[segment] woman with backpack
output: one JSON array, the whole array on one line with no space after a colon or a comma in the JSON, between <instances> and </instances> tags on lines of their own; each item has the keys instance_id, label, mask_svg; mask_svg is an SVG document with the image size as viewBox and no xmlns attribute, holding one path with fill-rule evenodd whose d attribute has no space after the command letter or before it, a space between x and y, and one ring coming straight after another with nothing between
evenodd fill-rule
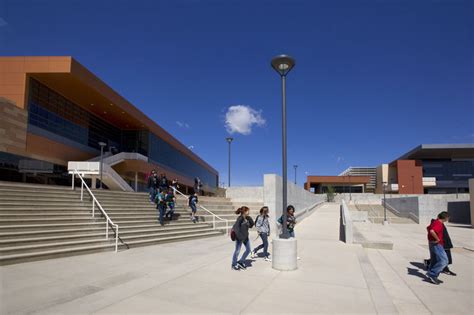
<instances>
[{"instance_id":1,"label":"woman with backpack","mask_svg":"<svg viewBox=\"0 0 474 315\"><path fill-rule=\"evenodd\" d=\"M296 219L294 215L295 209L293 205L288 205L287 208L287 229L290 236L290 237L294 238L295 236L294 228L296 224ZM283 215L278 219L278 223L283 224Z\"/></svg>"},{"instance_id":2,"label":"woman with backpack","mask_svg":"<svg viewBox=\"0 0 474 315\"><path fill-rule=\"evenodd\" d=\"M249 229L253 227L254 223L253 219L249 215L249 208L245 206L242 206L234 212L239 216L233 226L231 234L231 238L235 237L235 248L232 259L232 270L245 270L246 268L245 260L251 251L249 236ZM240 259L238 259L238 256L243 243L245 246L245 251Z\"/></svg>"},{"instance_id":3,"label":"woman with backpack","mask_svg":"<svg viewBox=\"0 0 474 315\"><path fill-rule=\"evenodd\" d=\"M191 220L194 224L195 223L197 222L197 218L196 214L197 208L196 206L198 202L198 198L197 193L193 193L188 199L188 204L191 209Z\"/></svg>"},{"instance_id":4,"label":"woman with backpack","mask_svg":"<svg viewBox=\"0 0 474 315\"><path fill-rule=\"evenodd\" d=\"M251 254L251 258L257 257L257 252L263 248L264 261L272 261L269 257L268 248L268 238L270 234L270 229L269 218L268 214L269 210L267 206L265 206L260 209L260 214L256 217L255 221L255 225L259 236L262 240L262 244L261 244L254 249Z\"/></svg>"}]
</instances>

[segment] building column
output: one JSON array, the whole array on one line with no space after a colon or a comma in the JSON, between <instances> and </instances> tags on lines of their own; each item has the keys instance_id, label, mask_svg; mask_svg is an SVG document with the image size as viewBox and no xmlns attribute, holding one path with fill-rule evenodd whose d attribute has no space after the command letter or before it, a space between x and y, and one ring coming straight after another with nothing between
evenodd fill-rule
<instances>
[{"instance_id":1,"label":"building column","mask_svg":"<svg viewBox=\"0 0 474 315\"><path fill-rule=\"evenodd\" d=\"M135 188L135 192L139 191L138 190L138 172L135 172L135 184L134 182Z\"/></svg>"},{"instance_id":2,"label":"building column","mask_svg":"<svg viewBox=\"0 0 474 315\"><path fill-rule=\"evenodd\" d=\"M97 186L96 185L97 179L94 175L92 178L91 188L94 189L96 189Z\"/></svg>"}]
</instances>

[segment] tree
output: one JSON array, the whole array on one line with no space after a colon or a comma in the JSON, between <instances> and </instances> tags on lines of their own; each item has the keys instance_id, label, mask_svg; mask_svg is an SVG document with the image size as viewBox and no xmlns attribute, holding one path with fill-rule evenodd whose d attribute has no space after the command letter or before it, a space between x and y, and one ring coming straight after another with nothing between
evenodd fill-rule
<instances>
[{"instance_id":1,"label":"tree","mask_svg":"<svg viewBox=\"0 0 474 315\"><path fill-rule=\"evenodd\" d=\"M328 202L332 202L334 201L335 191L334 187L332 186L328 186L327 189L327 200Z\"/></svg>"}]
</instances>

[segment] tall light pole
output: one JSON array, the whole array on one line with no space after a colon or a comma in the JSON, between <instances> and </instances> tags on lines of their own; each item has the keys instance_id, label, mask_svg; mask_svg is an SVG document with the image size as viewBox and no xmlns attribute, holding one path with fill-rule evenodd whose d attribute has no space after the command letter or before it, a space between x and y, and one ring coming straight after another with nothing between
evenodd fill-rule
<instances>
[{"instance_id":1,"label":"tall light pole","mask_svg":"<svg viewBox=\"0 0 474 315\"><path fill-rule=\"evenodd\" d=\"M297 182L297 169L298 165L294 164L296 165L293 165L294 169L294 183L296 186Z\"/></svg>"},{"instance_id":2,"label":"tall light pole","mask_svg":"<svg viewBox=\"0 0 474 315\"><path fill-rule=\"evenodd\" d=\"M100 142L98 143L101 149L100 160L100 189L102 189L103 170L103 150L106 145L106 143L102 142Z\"/></svg>"},{"instance_id":3,"label":"tall light pole","mask_svg":"<svg viewBox=\"0 0 474 315\"><path fill-rule=\"evenodd\" d=\"M287 227L287 209L286 211L287 204L287 142L286 119L286 76L291 70L295 65L295 61L292 57L285 55L281 55L274 57L271 61L271 65L276 72L281 76L282 84L282 175L283 179L282 192L282 200L283 198L282 207L283 216L282 233L279 238L288 239L289 235Z\"/></svg>"},{"instance_id":4,"label":"tall light pole","mask_svg":"<svg viewBox=\"0 0 474 315\"><path fill-rule=\"evenodd\" d=\"M349 187L350 201L352 200L352 196L351 193L352 189L351 176L349 172L348 176L349 180Z\"/></svg>"},{"instance_id":5,"label":"tall light pole","mask_svg":"<svg viewBox=\"0 0 474 315\"><path fill-rule=\"evenodd\" d=\"M231 185L231 144L233 140L233 138L231 137L227 137L226 140L228 143L228 187L232 186Z\"/></svg>"},{"instance_id":6,"label":"tall light pole","mask_svg":"<svg viewBox=\"0 0 474 315\"><path fill-rule=\"evenodd\" d=\"M384 225L388 224L387 218L386 215L386 192L387 182L383 182L383 195L384 211L384 219L383 223Z\"/></svg>"}]
</instances>

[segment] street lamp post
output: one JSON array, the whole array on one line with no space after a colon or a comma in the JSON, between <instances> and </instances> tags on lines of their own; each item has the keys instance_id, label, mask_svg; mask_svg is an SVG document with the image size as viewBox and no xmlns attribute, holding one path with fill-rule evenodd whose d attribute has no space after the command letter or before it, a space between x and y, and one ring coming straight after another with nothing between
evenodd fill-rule
<instances>
[{"instance_id":1,"label":"street lamp post","mask_svg":"<svg viewBox=\"0 0 474 315\"><path fill-rule=\"evenodd\" d=\"M282 233L279 238L288 239L289 235L287 227L287 213L286 209L287 205L287 141L286 118L286 77L287 75L295 65L295 61L292 57L285 55L281 55L274 57L271 61L271 65L274 70L278 72L281 77L282 83L282 175L283 179L282 194L282 208L283 216Z\"/></svg>"},{"instance_id":2,"label":"street lamp post","mask_svg":"<svg viewBox=\"0 0 474 315\"><path fill-rule=\"evenodd\" d=\"M233 140L233 138L231 137L227 137L226 140L228 143L228 187L232 186L231 185L231 144Z\"/></svg>"},{"instance_id":3,"label":"street lamp post","mask_svg":"<svg viewBox=\"0 0 474 315\"><path fill-rule=\"evenodd\" d=\"M298 165L294 164L296 165L293 165L294 169L294 183L296 186L297 182L297 169Z\"/></svg>"},{"instance_id":4,"label":"street lamp post","mask_svg":"<svg viewBox=\"0 0 474 315\"><path fill-rule=\"evenodd\" d=\"M386 192L387 182L383 182L383 196L384 212L384 219L383 224L386 225L388 223L386 215Z\"/></svg>"},{"instance_id":5,"label":"street lamp post","mask_svg":"<svg viewBox=\"0 0 474 315\"><path fill-rule=\"evenodd\" d=\"M352 175L348 174L349 182L349 187L350 201L352 200L351 189L352 191L351 186L352 186L351 181L351 176Z\"/></svg>"},{"instance_id":6,"label":"street lamp post","mask_svg":"<svg viewBox=\"0 0 474 315\"><path fill-rule=\"evenodd\" d=\"M106 145L106 143L102 142L100 142L98 143L101 149L100 160L100 189L102 189L103 170L103 150Z\"/></svg>"}]
</instances>

